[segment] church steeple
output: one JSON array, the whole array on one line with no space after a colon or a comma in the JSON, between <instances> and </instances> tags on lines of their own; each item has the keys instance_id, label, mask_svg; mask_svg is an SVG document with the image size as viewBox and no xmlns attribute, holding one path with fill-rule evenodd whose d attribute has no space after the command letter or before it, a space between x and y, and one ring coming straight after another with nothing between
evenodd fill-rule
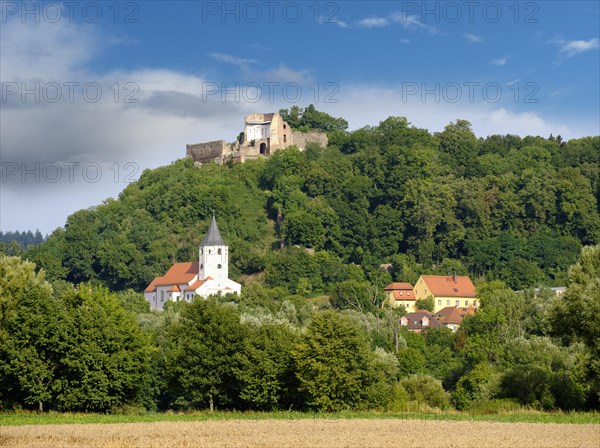
<instances>
[{"instance_id":1,"label":"church steeple","mask_svg":"<svg viewBox=\"0 0 600 448\"><path fill-rule=\"evenodd\" d=\"M199 279L203 280L209 277L216 281L220 285L224 284L228 279L228 247L222 237L218 228L214 214L206 235L202 241L199 248Z\"/></svg>"},{"instance_id":2,"label":"church steeple","mask_svg":"<svg viewBox=\"0 0 600 448\"><path fill-rule=\"evenodd\" d=\"M211 223L209 227L208 231L205 237L201 243L201 246L214 245L226 245L222 238L220 232L218 228L214 214L213 214Z\"/></svg>"}]
</instances>

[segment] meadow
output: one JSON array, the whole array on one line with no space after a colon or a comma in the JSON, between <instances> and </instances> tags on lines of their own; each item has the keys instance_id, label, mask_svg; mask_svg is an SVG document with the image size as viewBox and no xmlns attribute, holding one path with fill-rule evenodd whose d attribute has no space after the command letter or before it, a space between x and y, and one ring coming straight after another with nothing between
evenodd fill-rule
<instances>
[{"instance_id":1,"label":"meadow","mask_svg":"<svg viewBox=\"0 0 600 448\"><path fill-rule=\"evenodd\" d=\"M3 426L0 432L0 447L19 447L69 448L96 447L108 448L161 447L285 447L293 448L318 447L336 448L341 447L401 447L508 448L526 445L530 448L597 447L600 440L600 425L594 424L525 423L524 422L421 420L365 418L349 419L335 418L307 419L243 419L191 421L166 421L131 423L62 424Z\"/></svg>"}]
</instances>

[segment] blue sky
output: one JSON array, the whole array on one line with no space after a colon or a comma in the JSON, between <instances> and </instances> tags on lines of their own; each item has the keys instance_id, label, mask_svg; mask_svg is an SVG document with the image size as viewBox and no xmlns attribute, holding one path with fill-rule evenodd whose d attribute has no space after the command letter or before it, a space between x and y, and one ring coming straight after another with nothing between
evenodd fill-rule
<instances>
[{"instance_id":1,"label":"blue sky","mask_svg":"<svg viewBox=\"0 0 600 448\"><path fill-rule=\"evenodd\" d=\"M166 164L185 155L185 144L217 139L233 140L242 128L244 114L314 103L318 109L347 118L352 129L375 124L391 115L404 116L415 125L436 132L458 117L470 120L476 134L562 135L565 139L600 134L600 2L234 2L0 2L1 154L0 230L39 229L46 233L63 224L68 214L115 196L144 169Z\"/></svg>"}]
</instances>

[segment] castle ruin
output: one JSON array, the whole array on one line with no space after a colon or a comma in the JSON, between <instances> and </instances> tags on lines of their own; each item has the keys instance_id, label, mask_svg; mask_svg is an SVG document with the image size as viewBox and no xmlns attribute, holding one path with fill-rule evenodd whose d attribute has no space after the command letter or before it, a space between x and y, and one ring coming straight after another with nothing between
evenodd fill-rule
<instances>
[{"instance_id":1,"label":"castle ruin","mask_svg":"<svg viewBox=\"0 0 600 448\"><path fill-rule=\"evenodd\" d=\"M246 116L244 129L237 141L230 143L220 140L203 143L191 144L186 144L186 156L192 158L196 163L201 164L213 162L219 164L231 161L242 163L246 160L267 157L277 151L295 145L303 151L308 143L315 143L325 147L328 142L327 135L323 132L318 131L302 132L293 129L282 118L278 113L254 113Z\"/></svg>"}]
</instances>

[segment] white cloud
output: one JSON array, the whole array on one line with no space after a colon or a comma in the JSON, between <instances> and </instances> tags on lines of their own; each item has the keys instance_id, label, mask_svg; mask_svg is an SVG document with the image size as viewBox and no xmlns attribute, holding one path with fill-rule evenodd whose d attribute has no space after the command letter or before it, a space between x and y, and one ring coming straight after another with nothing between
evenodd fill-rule
<instances>
[{"instance_id":1,"label":"white cloud","mask_svg":"<svg viewBox=\"0 0 600 448\"><path fill-rule=\"evenodd\" d=\"M209 53L209 56L216 60L220 62L229 63L238 66L242 68L248 68L251 64L255 64L258 62L253 59L239 58L226 53L221 53L215 52L217 53Z\"/></svg>"},{"instance_id":2,"label":"white cloud","mask_svg":"<svg viewBox=\"0 0 600 448\"><path fill-rule=\"evenodd\" d=\"M595 39L583 40L561 41L556 42L561 44L560 54L565 57L571 57L583 52L600 48L600 38L593 38Z\"/></svg>"},{"instance_id":3,"label":"white cloud","mask_svg":"<svg viewBox=\"0 0 600 448\"><path fill-rule=\"evenodd\" d=\"M463 36L468 42L482 42L483 40L484 39L480 36L474 34L468 33L464 33Z\"/></svg>"},{"instance_id":4,"label":"white cloud","mask_svg":"<svg viewBox=\"0 0 600 448\"><path fill-rule=\"evenodd\" d=\"M370 18L365 18L358 21L357 24L359 27L368 28L376 28L385 27L390 25L390 21L386 18L378 17L368 17Z\"/></svg>"},{"instance_id":5,"label":"white cloud","mask_svg":"<svg viewBox=\"0 0 600 448\"><path fill-rule=\"evenodd\" d=\"M395 24L399 24L406 29L412 30L416 30L418 29L426 31L432 34L438 34L438 29L434 26L428 25L420 21L417 17L400 12L394 12L384 17L372 16L355 21L351 24L338 20L337 25L343 28L364 28L368 29L375 28L384 28ZM325 23L325 22L319 19L319 23Z\"/></svg>"},{"instance_id":6,"label":"white cloud","mask_svg":"<svg viewBox=\"0 0 600 448\"><path fill-rule=\"evenodd\" d=\"M490 62L492 65L501 66L505 65L507 63L508 59L506 58L498 58L496 59L492 59Z\"/></svg>"},{"instance_id":7,"label":"white cloud","mask_svg":"<svg viewBox=\"0 0 600 448\"><path fill-rule=\"evenodd\" d=\"M337 116L342 116L349 121L351 129L356 129L366 125L374 125L390 116L405 116L413 125L434 132L441 132L447 124L458 119L465 119L471 122L476 135L482 137L494 134L538 135L546 137L551 133L555 135L560 134L566 139L599 134L598 124L592 121L569 123L562 119L558 122L546 118L534 111L514 111L511 91L505 91L506 101L496 103L484 102L477 93L472 104L467 99L467 92L463 92L464 97L461 101L454 103L445 100L443 96L439 100L428 94L424 99L421 95L406 95L407 89L403 92L403 86L374 87L367 85L357 84L350 86L340 86L340 101L336 104L321 104L318 108Z\"/></svg>"},{"instance_id":8,"label":"white cloud","mask_svg":"<svg viewBox=\"0 0 600 448\"><path fill-rule=\"evenodd\" d=\"M400 43L405 44L411 43L410 42L410 40L405 38L401 38L400 41Z\"/></svg>"}]
</instances>

